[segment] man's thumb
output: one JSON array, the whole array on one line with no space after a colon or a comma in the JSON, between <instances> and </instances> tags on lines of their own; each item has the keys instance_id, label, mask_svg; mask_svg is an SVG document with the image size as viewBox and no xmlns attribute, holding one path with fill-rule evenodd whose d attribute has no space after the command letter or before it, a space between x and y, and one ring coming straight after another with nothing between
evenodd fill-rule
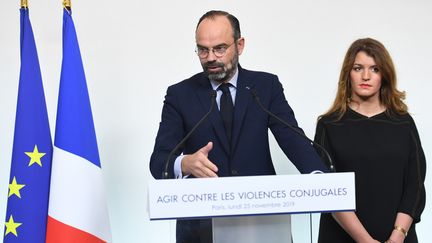
<instances>
[{"instance_id":1,"label":"man's thumb","mask_svg":"<svg viewBox=\"0 0 432 243\"><path fill-rule=\"evenodd\" d=\"M207 157L208 155L208 153L212 150L213 144L212 142L209 142L207 145L201 148L201 152L205 154Z\"/></svg>"}]
</instances>

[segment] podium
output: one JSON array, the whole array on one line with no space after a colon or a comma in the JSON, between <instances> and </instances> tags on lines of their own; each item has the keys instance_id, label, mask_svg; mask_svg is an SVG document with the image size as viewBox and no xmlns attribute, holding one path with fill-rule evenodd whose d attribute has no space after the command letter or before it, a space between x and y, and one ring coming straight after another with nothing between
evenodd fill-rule
<instances>
[{"instance_id":1,"label":"podium","mask_svg":"<svg viewBox=\"0 0 432 243\"><path fill-rule=\"evenodd\" d=\"M283 175L187 179L153 180L149 182L148 193L148 207L150 220L213 218L213 243L226 242L291 242L290 218L288 214L299 213L312 213L346 211L355 211L355 188L354 173L330 173L322 174Z\"/></svg>"}]
</instances>

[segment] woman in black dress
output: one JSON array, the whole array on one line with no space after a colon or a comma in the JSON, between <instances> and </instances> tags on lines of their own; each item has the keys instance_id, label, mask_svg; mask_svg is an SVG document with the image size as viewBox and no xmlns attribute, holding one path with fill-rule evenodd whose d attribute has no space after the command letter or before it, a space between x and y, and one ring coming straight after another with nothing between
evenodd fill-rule
<instances>
[{"instance_id":1,"label":"woman in black dress","mask_svg":"<svg viewBox=\"0 0 432 243\"><path fill-rule=\"evenodd\" d=\"M355 41L348 50L344 60L338 84L338 90L334 103L327 113L319 117L314 141L326 147L333 158L337 172L355 172L356 192L356 212L341 212L330 214L322 214L320 222L319 243L338 243L361 242L414 243L418 242L415 227L425 206L425 193L424 182L426 167L425 158L415 124L404 103L405 93L397 90L395 69L391 57L383 45L374 39L367 38Z\"/></svg>"}]
</instances>

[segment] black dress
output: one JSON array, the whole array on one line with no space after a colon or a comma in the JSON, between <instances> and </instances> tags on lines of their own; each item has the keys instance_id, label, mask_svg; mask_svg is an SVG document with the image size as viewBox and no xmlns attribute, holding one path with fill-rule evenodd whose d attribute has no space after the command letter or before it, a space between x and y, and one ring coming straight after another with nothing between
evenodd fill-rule
<instances>
[{"instance_id":1,"label":"black dress","mask_svg":"<svg viewBox=\"0 0 432 243\"><path fill-rule=\"evenodd\" d=\"M323 117L318 121L315 138L316 142L322 145L327 149L334 161L337 172L355 172L356 192L356 214L361 222L372 237L382 243L389 238L393 230L397 212L405 213L413 217L413 223L404 242L409 243L418 243L414 224L420 221L420 217L425 205L425 193L424 182L426 167L425 157L414 121L410 115L394 115L390 116L384 112L372 117L366 117L350 109L339 121L331 116ZM330 214L322 214L320 222L319 238L318 243L345 243L354 242L350 236L343 230Z\"/></svg>"}]
</instances>

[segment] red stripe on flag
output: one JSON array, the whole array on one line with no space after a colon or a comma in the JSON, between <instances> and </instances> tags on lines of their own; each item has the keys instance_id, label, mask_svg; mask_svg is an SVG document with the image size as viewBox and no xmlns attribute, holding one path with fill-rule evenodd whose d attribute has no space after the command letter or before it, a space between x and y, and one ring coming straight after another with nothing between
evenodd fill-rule
<instances>
[{"instance_id":1,"label":"red stripe on flag","mask_svg":"<svg viewBox=\"0 0 432 243\"><path fill-rule=\"evenodd\" d=\"M59 221L51 217L48 217L47 229L46 238L46 243L78 243L76 242L83 243L104 243L106 242L93 235L86 232L70 226Z\"/></svg>"}]
</instances>

